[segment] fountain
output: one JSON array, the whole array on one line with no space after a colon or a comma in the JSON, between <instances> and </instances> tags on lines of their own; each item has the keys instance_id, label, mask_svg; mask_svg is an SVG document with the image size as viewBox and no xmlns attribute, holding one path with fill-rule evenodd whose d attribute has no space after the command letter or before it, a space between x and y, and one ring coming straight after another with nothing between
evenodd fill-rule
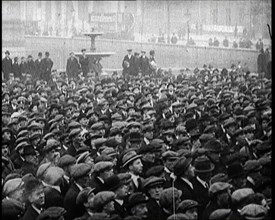
<instances>
[{"instance_id":1,"label":"fountain","mask_svg":"<svg viewBox=\"0 0 275 220\"><path fill-rule=\"evenodd\" d=\"M95 38L98 36L100 36L104 34L101 32L96 32L92 31L92 32L82 34L85 36L89 36L91 39L91 44L90 51L87 50L86 53L85 53L89 60L89 64L93 63L94 59L96 58L96 59L104 57L108 57L115 54L114 52L102 52L96 51L95 44ZM83 54L80 52L75 52L75 54L78 58L79 57Z\"/></svg>"}]
</instances>

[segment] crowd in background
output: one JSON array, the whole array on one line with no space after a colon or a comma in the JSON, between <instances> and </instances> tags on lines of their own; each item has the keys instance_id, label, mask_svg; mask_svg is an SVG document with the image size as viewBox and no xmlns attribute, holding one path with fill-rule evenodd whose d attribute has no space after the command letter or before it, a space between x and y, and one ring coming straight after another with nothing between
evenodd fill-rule
<instances>
[{"instance_id":1,"label":"crowd in background","mask_svg":"<svg viewBox=\"0 0 275 220\"><path fill-rule=\"evenodd\" d=\"M122 61L122 75L115 72L109 76L101 76L85 60L85 50L81 59L75 61L72 53L69 59L66 72L59 72L52 70L53 62L46 51L44 59L41 52L37 60L33 61L31 55L22 65L11 61L8 50L3 61L2 78L2 219L38 220L45 219L86 220L112 219L135 220L216 220L220 219L233 220L271 220L272 191L271 170L272 134L272 82L267 72L263 69L257 73L253 73L233 63L230 69L208 65L193 70L183 69L176 75L161 69L157 63L154 49L149 52L150 57L146 57L146 51L132 55L132 50L128 48L128 53Z\"/></svg>"}]
</instances>

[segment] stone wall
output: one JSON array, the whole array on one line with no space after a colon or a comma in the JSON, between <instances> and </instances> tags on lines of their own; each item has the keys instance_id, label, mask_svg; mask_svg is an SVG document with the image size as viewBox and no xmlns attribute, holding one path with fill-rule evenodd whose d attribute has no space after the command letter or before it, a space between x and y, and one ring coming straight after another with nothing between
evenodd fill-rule
<instances>
[{"instance_id":1,"label":"stone wall","mask_svg":"<svg viewBox=\"0 0 275 220\"><path fill-rule=\"evenodd\" d=\"M181 45L154 44L152 43L140 43L129 41L125 41L109 40L97 38L96 41L96 45L97 51L106 52L115 52L116 54L107 58L103 58L102 63L103 67L107 69L118 69L122 68L122 59L127 53L126 49L131 48L135 51L139 52L144 49L149 57L149 51L153 49L156 53L156 59L158 66L165 68L190 68L201 67L205 64L211 63L215 67L224 68L230 68L231 64L239 62L240 60L243 66L246 62L251 72L256 71L257 67L257 60L258 52L254 50L242 49L235 50L230 48L224 48L202 47L196 46L188 47ZM54 68L59 69L64 69L66 66L66 61L71 51L78 52L83 48L90 48L90 38L71 38L49 37L45 37L25 36L25 41L26 55L31 54L36 58L39 51L41 51L44 55L45 51L50 51L50 56L54 62Z\"/></svg>"}]
</instances>

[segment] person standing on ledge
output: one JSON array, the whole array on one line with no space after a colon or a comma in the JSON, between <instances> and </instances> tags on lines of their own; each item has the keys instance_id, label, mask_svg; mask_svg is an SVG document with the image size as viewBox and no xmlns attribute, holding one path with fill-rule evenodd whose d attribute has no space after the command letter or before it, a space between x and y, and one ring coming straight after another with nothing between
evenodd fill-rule
<instances>
[{"instance_id":1,"label":"person standing on ledge","mask_svg":"<svg viewBox=\"0 0 275 220\"><path fill-rule=\"evenodd\" d=\"M49 52L45 52L45 57L43 58L41 62L42 62L42 73L43 71L42 79L48 81L50 80L51 76L51 71L53 66L53 62L49 56L50 55Z\"/></svg>"},{"instance_id":2,"label":"person standing on ledge","mask_svg":"<svg viewBox=\"0 0 275 220\"><path fill-rule=\"evenodd\" d=\"M69 57L67 61L66 72L69 78L76 78L78 73L79 73L80 67L78 61L73 52L70 53L70 59Z\"/></svg>"},{"instance_id":3,"label":"person standing on ledge","mask_svg":"<svg viewBox=\"0 0 275 220\"><path fill-rule=\"evenodd\" d=\"M132 49L127 49L128 53L124 58L122 64L123 69L122 74L125 78L126 75L130 76L128 75L133 75L133 68L135 59L133 55L132 54Z\"/></svg>"},{"instance_id":4,"label":"person standing on ledge","mask_svg":"<svg viewBox=\"0 0 275 220\"><path fill-rule=\"evenodd\" d=\"M79 62L81 66L81 67L84 77L86 77L88 72L89 72L89 60L87 56L86 55L86 49L83 49L81 50L82 54L79 58Z\"/></svg>"}]
</instances>

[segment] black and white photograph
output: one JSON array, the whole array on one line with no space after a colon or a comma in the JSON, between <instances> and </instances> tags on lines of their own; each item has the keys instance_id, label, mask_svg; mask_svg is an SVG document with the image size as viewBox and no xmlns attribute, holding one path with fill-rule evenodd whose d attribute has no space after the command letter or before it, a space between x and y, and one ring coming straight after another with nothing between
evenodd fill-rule
<instances>
[{"instance_id":1,"label":"black and white photograph","mask_svg":"<svg viewBox=\"0 0 275 220\"><path fill-rule=\"evenodd\" d=\"M272 220L272 0L142 0L120 1L54 1L2 1L2 160L1 179L2 201L1 215L3 220Z\"/></svg>"}]
</instances>

